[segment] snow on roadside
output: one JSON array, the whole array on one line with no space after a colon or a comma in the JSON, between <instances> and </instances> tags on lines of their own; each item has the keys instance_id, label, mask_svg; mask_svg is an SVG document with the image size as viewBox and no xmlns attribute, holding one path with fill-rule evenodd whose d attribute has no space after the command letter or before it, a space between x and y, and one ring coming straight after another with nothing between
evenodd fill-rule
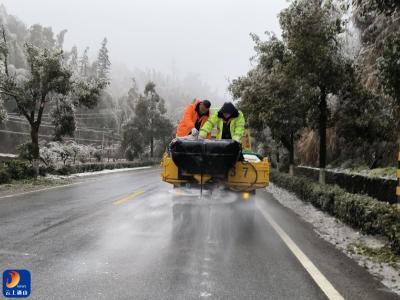
<instances>
[{"instance_id":1,"label":"snow on roadside","mask_svg":"<svg viewBox=\"0 0 400 300\"><path fill-rule=\"evenodd\" d=\"M317 209L309 203L301 201L296 195L278 187L271 183L267 189L274 197L274 198L284 206L292 210L304 220L313 225L315 231L320 237L329 242L348 256L353 259L361 266L365 268L373 275L379 278L383 284L396 293L400 295L400 272L386 263L376 262L369 257L355 253L350 249L353 244L361 244L374 249L383 247L387 241L384 237L380 237L362 234L354 229L346 225L334 217Z\"/></svg>"},{"instance_id":2,"label":"snow on roadside","mask_svg":"<svg viewBox=\"0 0 400 300\"><path fill-rule=\"evenodd\" d=\"M150 166L146 166L142 167L129 168L113 169L103 169L105 170L91 172L77 173L69 175L55 175L49 174L44 177L47 179L67 179L84 177L89 176L100 175L113 173L130 171L137 170L148 169L153 167Z\"/></svg>"},{"instance_id":3,"label":"snow on roadside","mask_svg":"<svg viewBox=\"0 0 400 300\"><path fill-rule=\"evenodd\" d=\"M358 172L353 170L340 168L327 168L326 171L333 173L340 174L353 175L364 176L362 177L376 178L388 180L398 180L394 171L392 175L382 176L371 176L371 172L374 169L370 170L364 170L358 171ZM319 171L319 168L301 165L298 166L302 168L309 169Z\"/></svg>"},{"instance_id":4,"label":"snow on roadside","mask_svg":"<svg viewBox=\"0 0 400 300\"><path fill-rule=\"evenodd\" d=\"M11 158L17 158L18 156L19 155L8 153L0 153L0 157Z\"/></svg>"}]
</instances>

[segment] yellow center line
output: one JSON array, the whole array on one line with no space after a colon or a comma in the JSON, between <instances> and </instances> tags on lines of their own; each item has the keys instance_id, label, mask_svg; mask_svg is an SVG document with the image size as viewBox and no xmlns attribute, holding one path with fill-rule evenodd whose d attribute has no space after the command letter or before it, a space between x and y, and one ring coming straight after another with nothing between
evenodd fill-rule
<instances>
[{"instance_id":1,"label":"yellow center line","mask_svg":"<svg viewBox=\"0 0 400 300\"><path fill-rule=\"evenodd\" d=\"M113 202L114 205L119 205L131 200L132 200L137 197L145 193L145 191L139 191L132 193L116 200L114 201Z\"/></svg>"}]
</instances>

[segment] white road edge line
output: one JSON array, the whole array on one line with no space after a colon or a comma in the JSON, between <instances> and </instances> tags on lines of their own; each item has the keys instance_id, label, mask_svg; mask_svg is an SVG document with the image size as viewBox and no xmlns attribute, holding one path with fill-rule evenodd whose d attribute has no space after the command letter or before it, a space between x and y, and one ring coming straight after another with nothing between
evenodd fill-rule
<instances>
[{"instance_id":1,"label":"white road edge line","mask_svg":"<svg viewBox=\"0 0 400 300\"><path fill-rule=\"evenodd\" d=\"M81 182L73 183L56 186L40 189L31 191L23 192L15 194L6 195L4 196L0 196L0 199L9 198L10 198L23 195L36 193L39 192L65 187L82 184L86 182L87 181L83 181ZM130 171L141 170L151 168L151 166L147 167L140 167L133 169L127 170L122 168L120 172ZM93 174L93 176L100 175L107 175L107 173L106 173L102 174ZM119 172L111 172L113 173L108 173L109 174L114 174Z\"/></svg>"},{"instance_id":2,"label":"white road edge line","mask_svg":"<svg viewBox=\"0 0 400 300\"><path fill-rule=\"evenodd\" d=\"M141 167L130 168L112 169L105 169L100 171L88 172L72 174L67 176L60 176L61 179L76 178L86 177L100 175L105 175L117 173L133 171L139 170L150 169L153 167L151 166L145 166Z\"/></svg>"},{"instance_id":3,"label":"white road edge line","mask_svg":"<svg viewBox=\"0 0 400 300\"><path fill-rule=\"evenodd\" d=\"M334 287L328 280L319 270L313 263L295 243L277 223L273 219L266 211L260 207L259 211L261 212L264 217L270 224L293 254L298 260L310 275L316 283L329 299L336 299L334 300L345 299Z\"/></svg>"}]
</instances>

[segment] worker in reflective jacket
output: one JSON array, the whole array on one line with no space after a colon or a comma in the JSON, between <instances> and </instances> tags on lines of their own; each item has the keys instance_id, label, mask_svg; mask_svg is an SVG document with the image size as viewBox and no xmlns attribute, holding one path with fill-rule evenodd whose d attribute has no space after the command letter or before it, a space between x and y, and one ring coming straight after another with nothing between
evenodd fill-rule
<instances>
[{"instance_id":1,"label":"worker in reflective jacket","mask_svg":"<svg viewBox=\"0 0 400 300\"><path fill-rule=\"evenodd\" d=\"M243 113L235 108L232 102L226 102L218 112L213 113L201 129L200 132L199 137L204 139L211 131L216 125L217 131L216 139L232 139L240 142L242 137L244 133L245 119Z\"/></svg>"},{"instance_id":2,"label":"worker in reflective jacket","mask_svg":"<svg viewBox=\"0 0 400 300\"><path fill-rule=\"evenodd\" d=\"M203 100L195 99L195 101L191 104L186 107L184 114L178 125L176 132L176 137L183 137L191 135L197 138L199 132L201 128L205 123L208 119L210 115L210 111L211 103L207 100Z\"/></svg>"}]
</instances>

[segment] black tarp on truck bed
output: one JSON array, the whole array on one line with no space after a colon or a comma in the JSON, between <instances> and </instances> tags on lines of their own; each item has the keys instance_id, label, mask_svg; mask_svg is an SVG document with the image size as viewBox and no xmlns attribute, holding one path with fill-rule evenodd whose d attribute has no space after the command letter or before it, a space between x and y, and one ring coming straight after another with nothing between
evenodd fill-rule
<instances>
[{"instance_id":1,"label":"black tarp on truck bed","mask_svg":"<svg viewBox=\"0 0 400 300\"><path fill-rule=\"evenodd\" d=\"M173 161L177 165L180 170L193 174L224 175L232 168L239 157L241 150L240 145L238 142L231 140L200 140L174 139L169 146L169 151Z\"/></svg>"}]
</instances>

